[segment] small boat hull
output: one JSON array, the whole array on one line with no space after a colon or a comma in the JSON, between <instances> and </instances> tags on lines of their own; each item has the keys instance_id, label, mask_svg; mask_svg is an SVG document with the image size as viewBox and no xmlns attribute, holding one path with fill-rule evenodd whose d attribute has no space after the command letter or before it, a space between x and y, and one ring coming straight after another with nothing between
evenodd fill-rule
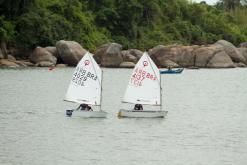
<instances>
[{"instance_id":1,"label":"small boat hull","mask_svg":"<svg viewBox=\"0 0 247 165\"><path fill-rule=\"evenodd\" d=\"M160 70L160 73L163 74L176 74L183 73L181 72L185 69L182 68L181 69L171 70Z\"/></svg>"},{"instance_id":2,"label":"small boat hull","mask_svg":"<svg viewBox=\"0 0 247 165\"><path fill-rule=\"evenodd\" d=\"M102 111L89 111L73 110L66 110L66 116L71 117L76 117L91 118L106 118L107 114L106 112Z\"/></svg>"},{"instance_id":3,"label":"small boat hull","mask_svg":"<svg viewBox=\"0 0 247 165\"><path fill-rule=\"evenodd\" d=\"M167 111L159 111L143 110L129 110L121 109L118 114L118 117L121 118L121 117L126 118L124 117L129 118L164 118L167 113Z\"/></svg>"}]
</instances>

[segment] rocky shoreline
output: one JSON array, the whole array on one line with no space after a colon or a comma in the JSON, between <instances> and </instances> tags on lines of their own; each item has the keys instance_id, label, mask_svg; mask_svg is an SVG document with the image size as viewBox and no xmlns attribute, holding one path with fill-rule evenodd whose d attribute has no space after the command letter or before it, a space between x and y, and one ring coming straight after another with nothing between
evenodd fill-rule
<instances>
[{"instance_id":1,"label":"rocky shoreline","mask_svg":"<svg viewBox=\"0 0 247 165\"><path fill-rule=\"evenodd\" d=\"M193 68L224 68L247 67L247 42L241 44L238 48L228 41L220 40L215 43L210 45L193 45L189 46L179 45L167 45L169 46L159 45L147 50L150 56L158 67L166 67L170 66L174 67ZM10 67L14 68L23 67L57 67L76 66L77 64L87 51L78 43L74 41L66 41L62 40L57 42L55 46L44 47L37 47L32 51L26 55L28 59L24 60L16 60L15 56L16 52L12 51L8 51L8 58L4 59L1 50L0 53L0 67ZM143 54L141 50L133 49L123 50L121 45L117 43L110 43L99 46L94 53L94 58L102 67L121 68L133 68L135 64Z\"/></svg>"}]
</instances>

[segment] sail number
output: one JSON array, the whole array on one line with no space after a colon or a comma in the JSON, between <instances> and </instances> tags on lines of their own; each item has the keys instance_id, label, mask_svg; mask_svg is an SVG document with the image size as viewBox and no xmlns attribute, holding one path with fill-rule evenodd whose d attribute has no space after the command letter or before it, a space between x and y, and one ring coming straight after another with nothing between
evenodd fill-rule
<instances>
[{"instance_id":1,"label":"sail number","mask_svg":"<svg viewBox=\"0 0 247 165\"><path fill-rule=\"evenodd\" d=\"M134 73L131 78L131 84L135 86L142 86L142 83L144 79L149 79L154 81L157 80L157 77L154 75L145 71L145 70L138 68L137 67L134 71Z\"/></svg>"},{"instance_id":2,"label":"sail number","mask_svg":"<svg viewBox=\"0 0 247 165\"><path fill-rule=\"evenodd\" d=\"M73 82L78 85L82 86L86 85L83 83L89 79L93 79L92 80L96 81L98 77L94 74L82 68L77 68L74 74L73 73L72 82Z\"/></svg>"}]
</instances>

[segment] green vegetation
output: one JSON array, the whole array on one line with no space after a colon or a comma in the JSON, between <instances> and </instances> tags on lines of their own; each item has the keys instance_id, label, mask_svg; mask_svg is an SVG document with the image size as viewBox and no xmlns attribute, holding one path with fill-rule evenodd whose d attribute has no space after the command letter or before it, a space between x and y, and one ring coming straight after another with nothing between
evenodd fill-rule
<instances>
[{"instance_id":1,"label":"green vegetation","mask_svg":"<svg viewBox=\"0 0 247 165\"><path fill-rule=\"evenodd\" d=\"M74 40L80 43L86 48L93 51L101 44L109 42L117 42L121 44L126 48L138 48L144 50L159 44L169 44L173 43L190 44L203 44L212 43L220 39L225 39L237 45L241 42L247 41L247 29L245 0L241 1L236 1L222 0L218 2L216 6L210 6L205 3L190 3L186 0L110 0L2 0L0 3L0 36L1 42L5 42L10 46L29 48L33 48L38 45L43 46L53 45L59 40Z\"/></svg>"},{"instance_id":2,"label":"green vegetation","mask_svg":"<svg viewBox=\"0 0 247 165\"><path fill-rule=\"evenodd\" d=\"M237 8L233 10L230 10L229 12L232 17L235 18L234 21L238 26L243 35L247 36L247 8L245 7L239 7L241 8Z\"/></svg>"}]
</instances>

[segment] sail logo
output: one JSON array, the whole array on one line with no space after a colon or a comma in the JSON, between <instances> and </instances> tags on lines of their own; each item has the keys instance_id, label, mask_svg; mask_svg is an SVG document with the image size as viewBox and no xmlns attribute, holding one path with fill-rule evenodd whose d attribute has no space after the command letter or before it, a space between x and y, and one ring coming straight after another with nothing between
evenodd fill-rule
<instances>
[{"instance_id":1,"label":"sail logo","mask_svg":"<svg viewBox=\"0 0 247 165\"><path fill-rule=\"evenodd\" d=\"M85 67L86 66L90 64L90 61L89 60L85 60L84 63Z\"/></svg>"},{"instance_id":2,"label":"sail logo","mask_svg":"<svg viewBox=\"0 0 247 165\"><path fill-rule=\"evenodd\" d=\"M148 62L147 61L143 61L143 65L144 67L148 66Z\"/></svg>"}]
</instances>

